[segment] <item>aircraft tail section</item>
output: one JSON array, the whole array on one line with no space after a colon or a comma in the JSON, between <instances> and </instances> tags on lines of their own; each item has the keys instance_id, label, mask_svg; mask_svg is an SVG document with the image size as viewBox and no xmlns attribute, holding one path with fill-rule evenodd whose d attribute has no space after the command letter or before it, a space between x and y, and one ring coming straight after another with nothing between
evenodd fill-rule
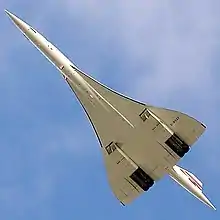
<instances>
[{"instance_id":1,"label":"aircraft tail section","mask_svg":"<svg viewBox=\"0 0 220 220\"><path fill-rule=\"evenodd\" d=\"M134 134L134 130L140 133L144 131L151 133L153 132L158 139L163 139L162 144L166 148L168 147L170 150L175 152L178 158L175 157L175 160L178 160L184 156L205 130L205 125L190 116L178 111L157 107L142 103L121 94L107 87L80 70L76 67L72 66L73 69L89 84L100 97L105 97L105 100L111 108L120 113L121 119L129 122L130 127L126 125L120 128L120 131L124 131L126 135L130 132ZM100 120L104 127L104 125L108 124L108 128L112 123L112 119L109 118L109 114L103 114L104 119L100 119L101 115L98 110L94 111L94 107L90 109L90 103L83 101L83 106L87 109L88 113L96 126L101 123L95 123L95 120ZM103 128L97 128L97 132L103 137L102 145L107 146L115 137L114 132L116 128L111 128L107 133L108 138L101 135ZM83 100L83 96L79 99ZM119 129L122 125L118 125ZM118 137L118 130L116 135ZM173 166L176 162L172 163Z\"/></svg>"},{"instance_id":2,"label":"aircraft tail section","mask_svg":"<svg viewBox=\"0 0 220 220\"><path fill-rule=\"evenodd\" d=\"M185 169L176 165L171 169L169 169L167 170L170 177L181 186L198 199L205 204L211 208L215 210L217 210L216 209L212 203L210 201L205 195L203 192L203 185L201 181L193 174Z\"/></svg>"},{"instance_id":3,"label":"aircraft tail section","mask_svg":"<svg viewBox=\"0 0 220 220\"><path fill-rule=\"evenodd\" d=\"M203 189L203 183L192 173L186 170L187 169L180 168L182 172L186 175L191 183L193 183L201 192Z\"/></svg>"}]
</instances>

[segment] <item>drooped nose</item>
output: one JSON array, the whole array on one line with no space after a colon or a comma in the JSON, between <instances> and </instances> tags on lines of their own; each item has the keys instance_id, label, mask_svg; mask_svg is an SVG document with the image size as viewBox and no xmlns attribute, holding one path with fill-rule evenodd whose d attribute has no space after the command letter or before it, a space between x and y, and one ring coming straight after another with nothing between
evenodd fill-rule
<instances>
[{"instance_id":1,"label":"drooped nose","mask_svg":"<svg viewBox=\"0 0 220 220\"><path fill-rule=\"evenodd\" d=\"M24 33L26 33L30 27L30 26L23 21L19 18L7 10L5 10L5 12L14 23L17 27L18 29Z\"/></svg>"}]
</instances>

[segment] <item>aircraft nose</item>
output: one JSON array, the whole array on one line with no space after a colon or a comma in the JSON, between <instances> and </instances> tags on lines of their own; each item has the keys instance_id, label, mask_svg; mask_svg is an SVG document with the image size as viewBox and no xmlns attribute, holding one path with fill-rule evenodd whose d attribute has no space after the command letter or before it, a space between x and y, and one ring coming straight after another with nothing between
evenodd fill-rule
<instances>
[{"instance_id":1,"label":"aircraft nose","mask_svg":"<svg viewBox=\"0 0 220 220\"><path fill-rule=\"evenodd\" d=\"M25 33L29 29L29 25L28 25L23 21L13 14L7 10L5 10L5 12L14 23L21 31Z\"/></svg>"}]
</instances>

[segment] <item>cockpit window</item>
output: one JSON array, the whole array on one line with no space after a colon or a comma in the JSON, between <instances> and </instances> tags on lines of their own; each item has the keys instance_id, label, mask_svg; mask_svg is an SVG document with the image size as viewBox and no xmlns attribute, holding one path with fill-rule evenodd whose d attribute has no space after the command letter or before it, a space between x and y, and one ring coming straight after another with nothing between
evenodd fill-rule
<instances>
[{"instance_id":1,"label":"cockpit window","mask_svg":"<svg viewBox=\"0 0 220 220\"><path fill-rule=\"evenodd\" d=\"M76 71L78 71L76 64L75 67L72 65L69 66L74 69Z\"/></svg>"},{"instance_id":2,"label":"cockpit window","mask_svg":"<svg viewBox=\"0 0 220 220\"><path fill-rule=\"evenodd\" d=\"M38 33L31 27L30 28L34 33Z\"/></svg>"},{"instance_id":3,"label":"cockpit window","mask_svg":"<svg viewBox=\"0 0 220 220\"><path fill-rule=\"evenodd\" d=\"M72 65L69 66L75 70L77 69Z\"/></svg>"}]
</instances>

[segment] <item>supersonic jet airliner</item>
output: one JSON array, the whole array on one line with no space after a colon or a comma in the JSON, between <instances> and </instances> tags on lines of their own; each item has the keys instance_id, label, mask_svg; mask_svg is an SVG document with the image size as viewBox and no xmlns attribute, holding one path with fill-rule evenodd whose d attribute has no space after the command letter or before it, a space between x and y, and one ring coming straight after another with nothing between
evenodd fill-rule
<instances>
[{"instance_id":1,"label":"supersonic jet airliner","mask_svg":"<svg viewBox=\"0 0 220 220\"><path fill-rule=\"evenodd\" d=\"M154 184L167 174L181 186L205 204L214 209L215 208L203 193L203 184L195 175L183 168L176 165L181 158L191 149L193 145L203 133L206 128L204 124L193 118L183 113L142 103L120 94L97 81L82 71L76 66L52 44L36 30L13 14L6 10L6 13L27 39L57 68L76 96L88 117L99 141L104 159L109 183L117 199L124 205L131 202L142 193L149 190Z\"/></svg>"}]
</instances>

